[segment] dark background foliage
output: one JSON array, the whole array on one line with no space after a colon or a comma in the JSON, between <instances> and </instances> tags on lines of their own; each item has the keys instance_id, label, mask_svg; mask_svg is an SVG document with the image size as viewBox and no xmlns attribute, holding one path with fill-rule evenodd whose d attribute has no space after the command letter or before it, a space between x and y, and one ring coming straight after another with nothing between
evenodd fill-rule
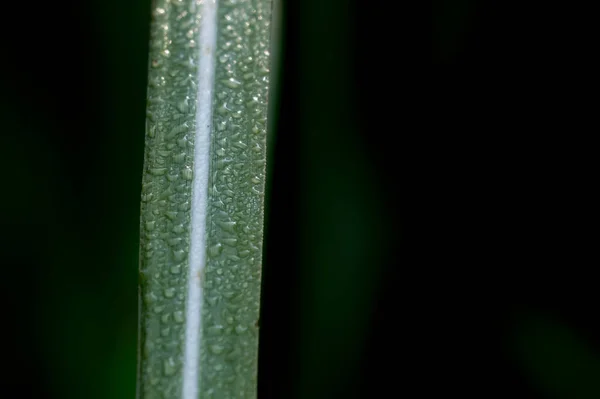
<instances>
[{"instance_id":1,"label":"dark background foliage","mask_svg":"<svg viewBox=\"0 0 600 399\"><path fill-rule=\"evenodd\" d=\"M595 267L598 263L591 231L596 224L592 144L577 133L595 131L582 124L589 110L575 89L585 91L584 62L573 27L585 24L580 16L544 7L475 0L433 1L431 30L419 7L350 1L284 1L274 138L271 150L261 329L259 398L369 398L406 396L416 386L420 393L433 388L464 397L600 398ZM2 274L0 290L5 338L3 388L21 398L130 398L134 397L137 326L137 255L150 1L14 2L3 6L0 113L2 185Z\"/></svg>"}]
</instances>

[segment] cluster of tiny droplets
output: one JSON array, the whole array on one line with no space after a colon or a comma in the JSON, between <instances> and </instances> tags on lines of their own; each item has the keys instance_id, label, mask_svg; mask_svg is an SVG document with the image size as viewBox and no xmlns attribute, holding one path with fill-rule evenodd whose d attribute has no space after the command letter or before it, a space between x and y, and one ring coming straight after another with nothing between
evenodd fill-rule
<instances>
[{"instance_id":1,"label":"cluster of tiny droplets","mask_svg":"<svg viewBox=\"0 0 600 399\"><path fill-rule=\"evenodd\" d=\"M195 50L200 18L195 1L157 0L153 6L151 37L145 156L145 172L142 186L140 276L141 282L141 345L139 378L143 381L140 394L141 399L167 399L180 397L182 389L182 368L184 348L189 239L193 169L198 54Z\"/></svg>"},{"instance_id":2,"label":"cluster of tiny droplets","mask_svg":"<svg viewBox=\"0 0 600 399\"><path fill-rule=\"evenodd\" d=\"M267 0L230 0L220 2L218 10L218 28L213 113L213 129L211 137L211 158L208 195L207 236L208 255L204 278L204 301L202 318L201 367L201 399L232 399L256 397L257 356L264 196L267 110L267 95L270 61L269 51L271 2Z\"/></svg>"},{"instance_id":3,"label":"cluster of tiny droplets","mask_svg":"<svg viewBox=\"0 0 600 399\"><path fill-rule=\"evenodd\" d=\"M219 4L213 113L211 137L206 239L207 243L207 262L203 277L203 302L200 367L200 399L255 398L256 392L258 326L263 219L267 99L270 59L269 48L271 0L221 0ZM140 267L142 306L140 377L143 381L140 399L168 399L181 397L189 242L190 207L192 191L198 55L196 50L200 18L195 0L158 0L154 3L151 41L145 167L142 195L142 217Z\"/></svg>"}]
</instances>

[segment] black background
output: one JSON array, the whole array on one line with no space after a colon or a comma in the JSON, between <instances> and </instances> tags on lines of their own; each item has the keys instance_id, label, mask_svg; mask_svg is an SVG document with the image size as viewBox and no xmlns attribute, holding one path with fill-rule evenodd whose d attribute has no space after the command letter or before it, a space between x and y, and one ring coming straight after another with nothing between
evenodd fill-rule
<instances>
[{"instance_id":1,"label":"black background","mask_svg":"<svg viewBox=\"0 0 600 399\"><path fill-rule=\"evenodd\" d=\"M259 398L361 398L423 396L431 389L463 397L590 398L598 396L597 262L593 129L590 50L585 43L585 12L528 3L464 0L432 2L432 8L399 4L307 0L284 2L275 138L272 148L262 307ZM122 2L14 2L3 7L1 79L3 200L2 244L4 273L1 284L6 367L2 385L22 398L132 398L135 382L137 248L150 4L141 0Z\"/></svg>"}]
</instances>

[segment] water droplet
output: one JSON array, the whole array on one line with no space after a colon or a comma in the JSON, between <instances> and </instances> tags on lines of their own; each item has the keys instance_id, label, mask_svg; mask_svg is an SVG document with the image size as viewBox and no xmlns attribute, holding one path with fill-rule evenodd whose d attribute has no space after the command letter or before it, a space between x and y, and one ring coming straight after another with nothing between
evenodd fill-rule
<instances>
[{"instance_id":1,"label":"water droplet","mask_svg":"<svg viewBox=\"0 0 600 399\"><path fill-rule=\"evenodd\" d=\"M235 328L236 333L239 335L241 335L246 332L248 328L245 326L241 324L238 324Z\"/></svg>"},{"instance_id":2,"label":"water droplet","mask_svg":"<svg viewBox=\"0 0 600 399\"><path fill-rule=\"evenodd\" d=\"M179 176L176 174L168 174L167 176L167 180L170 182L172 182L178 179Z\"/></svg>"},{"instance_id":3,"label":"water droplet","mask_svg":"<svg viewBox=\"0 0 600 399\"><path fill-rule=\"evenodd\" d=\"M169 238L167 241L167 243L171 246L176 246L180 244L182 240L182 238L180 237L177 237L173 238Z\"/></svg>"},{"instance_id":4,"label":"water droplet","mask_svg":"<svg viewBox=\"0 0 600 399\"><path fill-rule=\"evenodd\" d=\"M181 250L177 250L173 251L174 259L179 262L183 261L185 259L186 253L184 250L180 249Z\"/></svg>"},{"instance_id":5,"label":"water droplet","mask_svg":"<svg viewBox=\"0 0 600 399\"><path fill-rule=\"evenodd\" d=\"M250 253L250 251L248 250L243 250L238 252L239 256L243 258L247 257Z\"/></svg>"},{"instance_id":6,"label":"water droplet","mask_svg":"<svg viewBox=\"0 0 600 399\"><path fill-rule=\"evenodd\" d=\"M209 256L214 257L215 257L219 256L222 251L222 244L220 243L216 243L218 244L212 245L209 249Z\"/></svg>"},{"instance_id":7,"label":"water droplet","mask_svg":"<svg viewBox=\"0 0 600 399\"><path fill-rule=\"evenodd\" d=\"M177 140L177 145L182 148L185 148L187 145L187 139L184 137Z\"/></svg>"},{"instance_id":8,"label":"water droplet","mask_svg":"<svg viewBox=\"0 0 600 399\"><path fill-rule=\"evenodd\" d=\"M208 335L220 335L223 333L224 327L221 325L215 325L207 328L207 331Z\"/></svg>"},{"instance_id":9,"label":"water droplet","mask_svg":"<svg viewBox=\"0 0 600 399\"><path fill-rule=\"evenodd\" d=\"M224 85L232 89L238 88L241 84L242 83L238 81L233 78L229 78L231 79L223 80L222 82Z\"/></svg>"},{"instance_id":10,"label":"water droplet","mask_svg":"<svg viewBox=\"0 0 600 399\"><path fill-rule=\"evenodd\" d=\"M243 149L247 148L247 144L241 141L237 141L232 144L233 146L239 148L239 149Z\"/></svg>"},{"instance_id":11,"label":"water droplet","mask_svg":"<svg viewBox=\"0 0 600 399\"><path fill-rule=\"evenodd\" d=\"M173 191L171 186L168 187L170 188L168 188L161 193L159 197L161 199L165 199L172 195L173 193Z\"/></svg>"},{"instance_id":12,"label":"water droplet","mask_svg":"<svg viewBox=\"0 0 600 399\"><path fill-rule=\"evenodd\" d=\"M187 180L192 180L193 176L193 173L191 169L186 167L182 171L182 176Z\"/></svg>"},{"instance_id":13,"label":"water droplet","mask_svg":"<svg viewBox=\"0 0 600 399\"><path fill-rule=\"evenodd\" d=\"M175 374L176 372L176 367L174 359L170 356L168 359L164 361L163 369L165 376L171 376Z\"/></svg>"},{"instance_id":14,"label":"water droplet","mask_svg":"<svg viewBox=\"0 0 600 399\"><path fill-rule=\"evenodd\" d=\"M218 114L224 115L228 113L230 110L231 109L227 108L227 103L225 102L219 106L216 110Z\"/></svg>"},{"instance_id":15,"label":"water droplet","mask_svg":"<svg viewBox=\"0 0 600 399\"><path fill-rule=\"evenodd\" d=\"M185 153L181 153L176 155L173 157L174 162L179 163L183 163L185 161L186 155Z\"/></svg>"},{"instance_id":16,"label":"water droplet","mask_svg":"<svg viewBox=\"0 0 600 399\"><path fill-rule=\"evenodd\" d=\"M233 351L226 355L226 360L232 361L241 356L241 351L239 348L235 348Z\"/></svg>"},{"instance_id":17,"label":"water droplet","mask_svg":"<svg viewBox=\"0 0 600 399\"><path fill-rule=\"evenodd\" d=\"M217 296L213 296L211 297L207 297L206 300L210 306L216 306L219 301L219 297ZM208 282L205 284L205 288L210 288L209 284L207 283L211 282L212 284L212 280Z\"/></svg>"},{"instance_id":18,"label":"water droplet","mask_svg":"<svg viewBox=\"0 0 600 399\"><path fill-rule=\"evenodd\" d=\"M181 101L177 104L177 109L182 113L187 113L189 109L188 101L188 97L187 97Z\"/></svg>"},{"instance_id":19,"label":"water droplet","mask_svg":"<svg viewBox=\"0 0 600 399\"><path fill-rule=\"evenodd\" d=\"M173 314L175 322L179 323L183 323L184 321L184 315L182 311L175 311Z\"/></svg>"},{"instance_id":20,"label":"water droplet","mask_svg":"<svg viewBox=\"0 0 600 399\"><path fill-rule=\"evenodd\" d=\"M223 243L229 246L234 246L236 245L238 241L237 238L226 238L221 240Z\"/></svg>"},{"instance_id":21,"label":"water droplet","mask_svg":"<svg viewBox=\"0 0 600 399\"><path fill-rule=\"evenodd\" d=\"M184 201L186 202L181 203L178 208L180 212L181 211L189 211L191 209L191 205L189 201Z\"/></svg>"},{"instance_id":22,"label":"water droplet","mask_svg":"<svg viewBox=\"0 0 600 399\"><path fill-rule=\"evenodd\" d=\"M167 169L165 168L150 168L149 171L149 173L156 176L160 176L165 174Z\"/></svg>"},{"instance_id":23,"label":"water droplet","mask_svg":"<svg viewBox=\"0 0 600 399\"><path fill-rule=\"evenodd\" d=\"M182 124L174 127L165 137L167 139L171 139L177 135L183 132L185 132L189 130L189 126L186 121Z\"/></svg>"},{"instance_id":24,"label":"water droplet","mask_svg":"<svg viewBox=\"0 0 600 399\"><path fill-rule=\"evenodd\" d=\"M234 221L220 221L216 223L219 226L224 230L228 232L233 233L235 232L235 227L237 223Z\"/></svg>"},{"instance_id":25,"label":"water droplet","mask_svg":"<svg viewBox=\"0 0 600 399\"><path fill-rule=\"evenodd\" d=\"M175 294L175 289L171 287L165 289L164 292L165 297L170 298L172 298Z\"/></svg>"},{"instance_id":26,"label":"water droplet","mask_svg":"<svg viewBox=\"0 0 600 399\"><path fill-rule=\"evenodd\" d=\"M243 297L243 295L241 294L239 294L230 299L231 304L232 303L236 303L236 304L242 301Z\"/></svg>"},{"instance_id":27,"label":"water droplet","mask_svg":"<svg viewBox=\"0 0 600 399\"><path fill-rule=\"evenodd\" d=\"M162 313L163 309L164 311L164 306L155 306L153 310L154 312L158 314L158 313Z\"/></svg>"},{"instance_id":28,"label":"water droplet","mask_svg":"<svg viewBox=\"0 0 600 399\"><path fill-rule=\"evenodd\" d=\"M172 230L174 233L179 234L183 233L185 230L184 226L181 224L174 226Z\"/></svg>"},{"instance_id":29,"label":"water droplet","mask_svg":"<svg viewBox=\"0 0 600 399\"><path fill-rule=\"evenodd\" d=\"M210 350L212 353L217 355L223 353L223 352L225 349L226 348L222 345L218 344L214 344L210 346Z\"/></svg>"},{"instance_id":30,"label":"water droplet","mask_svg":"<svg viewBox=\"0 0 600 399\"><path fill-rule=\"evenodd\" d=\"M169 211L165 212L165 214L170 220L174 220L177 217L178 213L177 211Z\"/></svg>"},{"instance_id":31,"label":"water droplet","mask_svg":"<svg viewBox=\"0 0 600 399\"><path fill-rule=\"evenodd\" d=\"M148 305L152 304L153 303L158 299L156 295L152 292L150 292L144 296L144 302Z\"/></svg>"},{"instance_id":32,"label":"water droplet","mask_svg":"<svg viewBox=\"0 0 600 399\"><path fill-rule=\"evenodd\" d=\"M269 74L270 71L268 67L267 68L264 64L260 66L259 71L262 75L265 75Z\"/></svg>"}]
</instances>

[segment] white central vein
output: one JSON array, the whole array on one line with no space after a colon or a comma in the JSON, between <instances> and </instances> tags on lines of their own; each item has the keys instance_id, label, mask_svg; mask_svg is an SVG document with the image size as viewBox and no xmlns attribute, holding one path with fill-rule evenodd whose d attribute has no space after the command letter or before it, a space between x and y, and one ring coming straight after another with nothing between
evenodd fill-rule
<instances>
[{"instance_id":1,"label":"white central vein","mask_svg":"<svg viewBox=\"0 0 600 399\"><path fill-rule=\"evenodd\" d=\"M212 104L214 85L217 20L217 6L218 0L204 0L199 4L200 26L198 37L198 61L196 116L196 126L194 146L194 174L192 192L188 289L186 308L185 350L183 365L183 382L182 399L197 399L199 391L200 368L201 319L203 296L201 278L206 260L206 225L210 154L210 135L212 124Z\"/></svg>"}]
</instances>

